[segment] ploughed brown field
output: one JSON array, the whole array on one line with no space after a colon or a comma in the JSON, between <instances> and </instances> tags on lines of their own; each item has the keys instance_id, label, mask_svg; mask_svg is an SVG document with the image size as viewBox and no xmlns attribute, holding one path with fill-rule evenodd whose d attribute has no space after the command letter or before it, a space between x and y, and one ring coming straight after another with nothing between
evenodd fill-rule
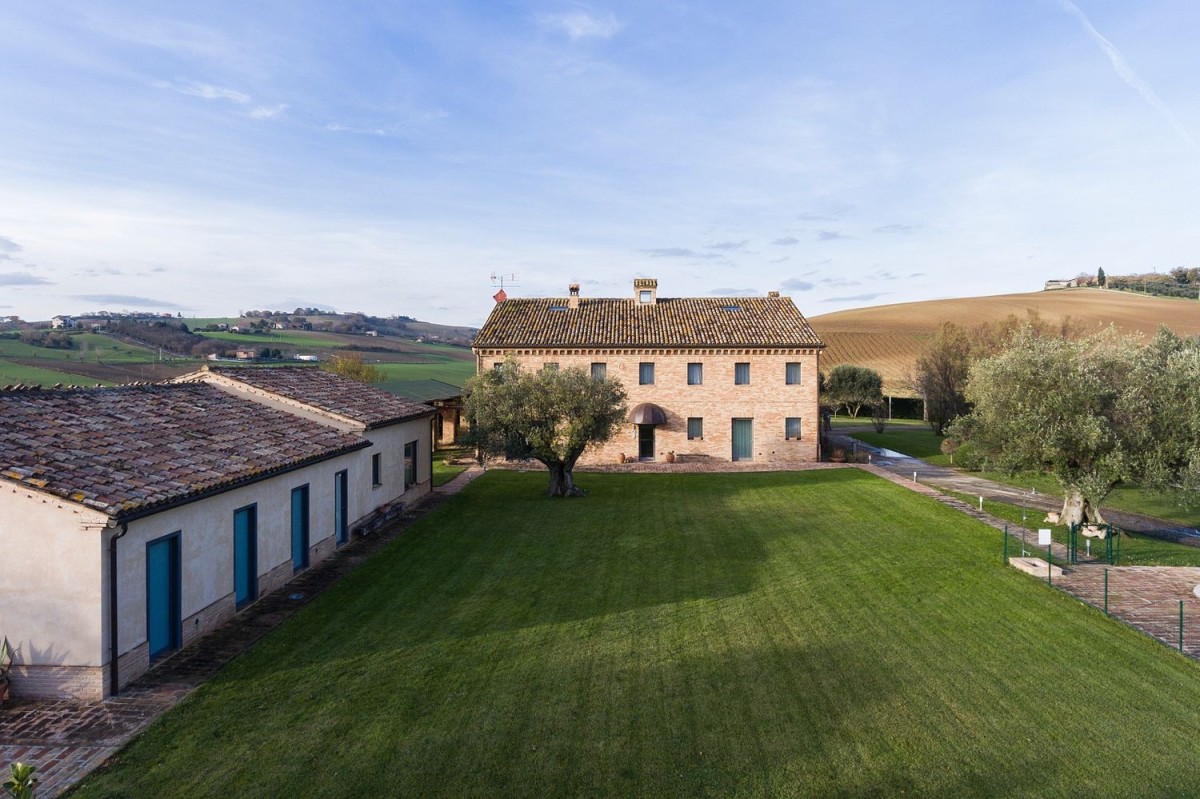
<instances>
[{"instance_id":1,"label":"ploughed brown field","mask_svg":"<svg viewBox=\"0 0 1200 799\"><path fill-rule=\"evenodd\" d=\"M979 297L925 301L847 310L809 318L809 322L827 345L821 356L821 368L825 373L842 362L875 368L883 377L885 394L900 397L914 396L907 379L921 350L943 322L952 322L968 329L1013 315L1024 319L1032 309L1045 321L1058 324L1068 317L1083 323L1085 331L1097 330L1111 324L1121 330L1151 335L1164 323L1181 335L1200 335L1200 301L1166 298L1102 289L1084 288Z\"/></svg>"}]
</instances>

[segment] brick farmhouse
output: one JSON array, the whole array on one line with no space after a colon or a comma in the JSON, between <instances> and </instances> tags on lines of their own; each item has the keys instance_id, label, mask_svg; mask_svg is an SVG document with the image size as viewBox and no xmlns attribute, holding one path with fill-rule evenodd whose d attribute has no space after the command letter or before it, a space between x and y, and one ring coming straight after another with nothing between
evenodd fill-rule
<instances>
[{"instance_id":1,"label":"brick farmhouse","mask_svg":"<svg viewBox=\"0 0 1200 799\"><path fill-rule=\"evenodd\" d=\"M580 463L612 463L631 458L647 461L693 460L750 461L783 465L818 460L819 428L818 370L820 350L825 347L791 299L771 291L766 297L658 298L656 279L635 279L632 298L583 298L573 283L566 298L511 298L501 295L473 344L479 371L494 368L511 358L526 368L582 368L598 379L619 379L629 394L629 423L608 443L588 449Z\"/></svg>"},{"instance_id":2,"label":"brick farmhouse","mask_svg":"<svg viewBox=\"0 0 1200 799\"><path fill-rule=\"evenodd\" d=\"M331 553L356 533L379 523L431 489L431 408L316 369L239 369L199 371L180 383L87 389L0 389L0 533L4 566L0 571L0 634L13 648L12 687L14 697L96 699L113 694L157 660L231 619L237 612Z\"/></svg>"}]
</instances>

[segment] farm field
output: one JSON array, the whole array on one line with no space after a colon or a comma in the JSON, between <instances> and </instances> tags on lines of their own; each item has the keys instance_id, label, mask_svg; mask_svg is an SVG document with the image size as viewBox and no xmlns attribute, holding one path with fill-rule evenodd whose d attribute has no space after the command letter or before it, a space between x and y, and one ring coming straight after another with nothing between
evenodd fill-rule
<instances>
[{"instance_id":1,"label":"farm field","mask_svg":"<svg viewBox=\"0 0 1200 799\"><path fill-rule=\"evenodd\" d=\"M821 369L826 372L842 362L875 368L883 376L885 393L900 397L915 396L908 384L909 373L921 351L944 320L969 329L982 323L999 320L1011 314L1023 319L1031 309L1047 321L1058 324L1069 317L1082 323L1088 331L1112 324L1124 331L1151 335L1164 323L1181 335L1200 334L1200 305L1194 300L1154 297L1126 292L1082 288L1054 291L928 301L847 310L808 318L810 323L827 346L821 357Z\"/></svg>"},{"instance_id":2,"label":"farm field","mask_svg":"<svg viewBox=\"0 0 1200 799\"><path fill-rule=\"evenodd\" d=\"M894 796L1190 796L1199 792L1200 665L999 562L1000 533L921 496L859 470L727 475L579 475L585 500L546 501L544 474L490 471L223 670L79 788L76 797L243 796Z\"/></svg>"}]
</instances>

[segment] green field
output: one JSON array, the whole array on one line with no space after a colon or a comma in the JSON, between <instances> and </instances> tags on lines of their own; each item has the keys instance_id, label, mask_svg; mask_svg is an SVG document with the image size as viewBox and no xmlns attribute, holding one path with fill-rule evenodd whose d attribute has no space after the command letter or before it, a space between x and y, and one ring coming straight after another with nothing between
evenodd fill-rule
<instances>
[{"instance_id":1,"label":"green field","mask_svg":"<svg viewBox=\"0 0 1200 799\"><path fill-rule=\"evenodd\" d=\"M475 362L452 360L436 361L432 360L427 363L381 363L377 365L386 378L379 386L387 390L391 382L425 379L434 379L460 386L475 373Z\"/></svg>"},{"instance_id":2,"label":"green field","mask_svg":"<svg viewBox=\"0 0 1200 799\"><path fill-rule=\"evenodd\" d=\"M102 381L95 378L63 371L48 369L17 364L0 360L0 386L18 384L52 386L60 383L66 385L92 386L98 383L108 385L108 381Z\"/></svg>"},{"instance_id":3,"label":"green field","mask_svg":"<svg viewBox=\"0 0 1200 799\"><path fill-rule=\"evenodd\" d=\"M590 495L583 500L545 500L545 474L490 472L418 523L162 718L78 791L80 797L240 796L655 797L900 796L1185 796L1200 793L1200 666L1072 598L999 564L1000 533L920 495L862 472L849 470L727 475L578 475Z\"/></svg>"},{"instance_id":4,"label":"green field","mask_svg":"<svg viewBox=\"0 0 1200 799\"><path fill-rule=\"evenodd\" d=\"M943 438L933 433L927 425L922 428L903 428L899 430L886 430L882 433L868 432L854 432L852 437L870 445L880 447L921 459L931 464L947 466L951 463L950 457L942 454L940 448Z\"/></svg>"}]
</instances>

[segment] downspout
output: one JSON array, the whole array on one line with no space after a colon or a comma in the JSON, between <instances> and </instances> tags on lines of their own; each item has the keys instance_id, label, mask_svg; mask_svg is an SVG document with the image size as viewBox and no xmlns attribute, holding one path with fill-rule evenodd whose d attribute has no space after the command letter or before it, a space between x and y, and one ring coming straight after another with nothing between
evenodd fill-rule
<instances>
[{"instance_id":1,"label":"downspout","mask_svg":"<svg viewBox=\"0 0 1200 799\"><path fill-rule=\"evenodd\" d=\"M119 691L119 669L118 665L119 629L118 594L117 541L128 533L128 522L121 522L119 531L109 539L109 580L110 672L110 696L116 696Z\"/></svg>"}]
</instances>

